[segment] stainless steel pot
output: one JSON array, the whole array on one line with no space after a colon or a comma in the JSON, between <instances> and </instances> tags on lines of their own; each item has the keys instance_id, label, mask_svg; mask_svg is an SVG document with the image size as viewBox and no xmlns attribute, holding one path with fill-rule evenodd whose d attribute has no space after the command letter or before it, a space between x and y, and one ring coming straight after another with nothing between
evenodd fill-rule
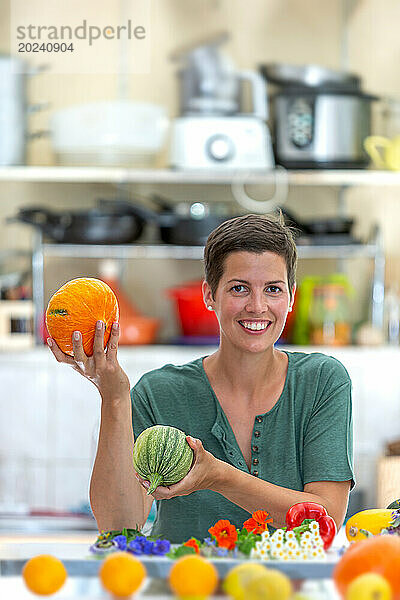
<instances>
[{"instance_id":1,"label":"stainless steel pot","mask_svg":"<svg viewBox=\"0 0 400 600\"><path fill-rule=\"evenodd\" d=\"M362 92L360 88L361 80L355 75L334 71L313 65L301 67L290 65L264 65L261 70L268 82L278 86L278 91L271 96L274 134L274 146L276 162L287 168L362 168L368 166L369 160L363 146L364 139L370 135L371 123L371 103L379 98Z\"/></svg>"},{"instance_id":2,"label":"stainless steel pot","mask_svg":"<svg viewBox=\"0 0 400 600\"><path fill-rule=\"evenodd\" d=\"M46 132L40 131L31 134L27 134L27 113L45 108L48 104L39 104L28 106L26 89L28 77L44 69L30 70L26 64L18 58L7 55L0 55L0 166L23 165L26 161L26 142L29 137L41 137Z\"/></svg>"},{"instance_id":3,"label":"stainless steel pot","mask_svg":"<svg viewBox=\"0 0 400 600\"><path fill-rule=\"evenodd\" d=\"M363 146L363 140L371 134L371 102L377 98L361 93L352 93L321 91L312 92L303 90L284 90L273 98L275 121L275 156L277 163L289 168L364 168L370 163Z\"/></svg>"}]
</instances>

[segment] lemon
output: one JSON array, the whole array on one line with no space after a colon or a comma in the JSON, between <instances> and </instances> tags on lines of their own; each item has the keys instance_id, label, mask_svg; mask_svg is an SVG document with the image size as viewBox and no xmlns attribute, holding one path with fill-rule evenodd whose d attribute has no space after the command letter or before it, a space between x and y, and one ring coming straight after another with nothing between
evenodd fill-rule
<instances>
[{"instance_id":1,"label":"lemon","mask_svg":"<svg viewBox=\"0 0 400 600\"><path fill-rule=\"evenodd\" d=\"M250 563L243 563L235 567L229 571L222 585L223 588L227 595L228 595L235 600L245 600L245 588L253 578L257 577L264 574L267 568L261 564L248 562Z\"/></svg>"},{"instance_id":2,"label":"lemon","mask_svg":"<svg viewBox=\"0 0 400 600\"><path fill-rule=\"evenodd\" d=\"M113 595L122 598L131 596L139 588L146 576L146 569L140 561L132 555L126 552L114 552L105 558L99 570L99 578L104 588Z\"/></svg>"},{"instance_id":3,"label":"lemon","mask_svg":"<svg viewBox=\"0 0 400 600\"><path fill-rule=\"evenodd\" d=\"M382 576L376 573L369 572L371 573L365 573L355 578L350 584L347 590L346 596L346 600L392 600L392 590L388 581Z\"/></svg>"},{"instance_id":4,"label":"lemon","mask_svg":"<svg viewBox=\"0 0 400 600\"><path fill-rule=\"evenodd\" d=\"M67 572L61 560L51 555L42 554L30 559L24 565L22 573L23 578L28 589L34 593L40 595L49 595L57 592L64 584L67 577Z\"/></svg>"},{"instance_id":5,"label":"lemon","mask_svg":"<svg viewBox=\"0 0 400 600\"><path fill-rule=\"evenodd\" d=\"M257 577L253 578L245 588L245 596L246 600L289 600L293 591L290 579L278 570L274 569L265 568L265 572Z\"/></svg>"}]
</instances>

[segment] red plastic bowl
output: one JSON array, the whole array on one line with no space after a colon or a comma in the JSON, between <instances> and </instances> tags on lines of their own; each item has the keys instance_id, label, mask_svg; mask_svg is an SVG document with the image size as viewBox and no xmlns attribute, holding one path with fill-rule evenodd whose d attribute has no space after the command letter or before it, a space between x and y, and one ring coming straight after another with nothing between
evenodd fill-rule
<instances>
[{"instance_id":1,"label":"red plastic bowl","mask_svg":"<svg viewBox=\"0 0 400 600\"><path fill-rule=\"evenodd\" d=\"M196 281L172 288L167 290L167 294L175 301L175 305L183 336L219 336L219 324L214 312L208 311L204 303L202 292L202 281Z\"/></svg>"}]
</instances>

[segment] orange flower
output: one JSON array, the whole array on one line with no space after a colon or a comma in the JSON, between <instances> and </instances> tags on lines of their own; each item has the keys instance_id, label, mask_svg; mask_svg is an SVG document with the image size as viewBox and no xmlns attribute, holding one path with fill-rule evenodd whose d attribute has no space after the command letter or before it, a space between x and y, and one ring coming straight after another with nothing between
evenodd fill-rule
<instances>
[{"instance_id":1,"label":"orange flower","mask_svg":"<svg viewBox=\"0 0 400 600\"><path fill-rule=\"evenodd\" d=\"M190 538L190 539L186 541L183 545L185 546L194 548L195 552L200 555L200 551L198 543L196 539L194 538Z\"/></svg>"},{"instance_id":2,"label":"orange flower","mask_svg":"<svg viewBox=\"0 0 400 600\"><path fill-rule=\"evenodd\" d=\"M228 548L226 549L230 550L234 549L238 534L235 526L230 523L229 520L219 520L215 525L208 530L210 534L216 538L218 546Z\"/></svg>"},{"instance_id":3,"label":"orange flower","mask_svg":"<svg viewBox=\"0 0 400 600\"><path fill-rule=\"evenodd\" d=\"M265 511L259 510L252 513L252 517L247 520L243 523L243 527L249 532L253 532L255 534L260 534L267 529L267 524L273 522L273 518L267 519L270 514Z\"/></svg>"}]
</instances>

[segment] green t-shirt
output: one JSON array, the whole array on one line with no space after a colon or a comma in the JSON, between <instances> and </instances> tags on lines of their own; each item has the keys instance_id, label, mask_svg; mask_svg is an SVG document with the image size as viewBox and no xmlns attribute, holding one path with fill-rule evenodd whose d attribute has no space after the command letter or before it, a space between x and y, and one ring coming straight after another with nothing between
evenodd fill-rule
<instances>
[{"instance_id":1,"label":"green t-shirt","mask_svg":"<svg viewBox=\"0 0 400 600\"><path fill-rule=\"evenodd\" d=\"M345 367L334 358L320 353L288 352L288 370L282 394L271 410L255 417L251 442L251 473L268 482L291 489L302 491L306 483L323 480L338 481L354 480L353 463L351 383ZM131 391L133 406L133 428L135 438L145 429L156 424L175 426L191 436L201 440L204 447L216 457L247 473L248 468L227 418L213 391L203 367L203 357L182 366L167 365L144 375ZM157 515L151 533L179 544L193 536L199 539L209 536L208 530L218 519L227 519L239 529L250 514L220 494L210 490L200 490L191 494L157 502ZM267 505L258 508L269 511Z\"/></svg>"}]
</instances>

